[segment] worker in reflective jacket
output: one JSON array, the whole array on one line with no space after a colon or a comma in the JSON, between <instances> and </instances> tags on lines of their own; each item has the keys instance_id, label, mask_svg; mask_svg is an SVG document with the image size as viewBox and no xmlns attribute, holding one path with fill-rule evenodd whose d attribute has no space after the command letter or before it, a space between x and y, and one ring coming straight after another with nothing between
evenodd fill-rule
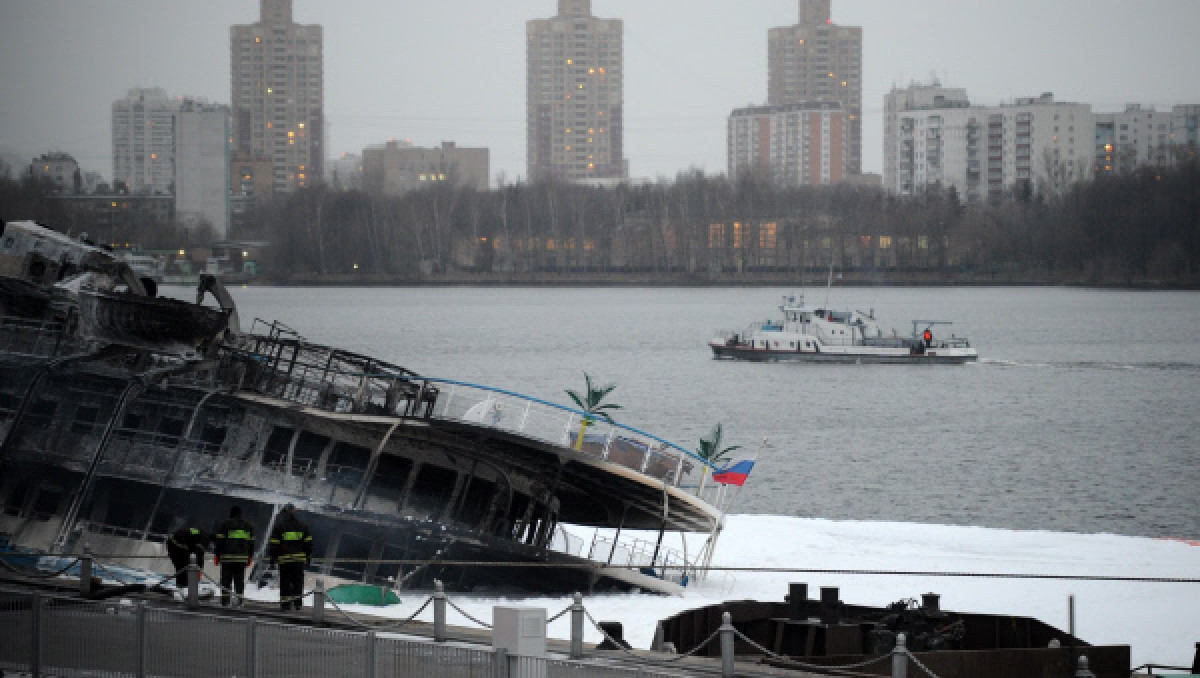
<instances>
[{"instance_id":1,"label":"worker in reflective jacket","mask_svg":"<svg viewBox=\"0 0 1200 678\"><path fill-rule=\"evenodd\" d=\"M253 564L252 558L254 551L254 527L241 517L241 508L236 505L230 508L229 518L220 524L215 537L214 563L220 567L221 603L224 607L230 605L230 590L236 592L238 606L242 604L245 582L245 569Z\"/></svg>"},{"instance_id":2,"label":"worker in reflective jacket","mask_svg":"<svg viewBox=\"0 0 1200 678\"><path fill-rule=\"evenodd\" d=\"M290 503L284 507L272 533L269 544L272 567L277 564L279 568L281 609L288 610L293 607L298 610L302 607L304 568L310 562L313 545L313 539L306 526L297 519L294 505Z\"/></svg>"},{"instance_id":3,"label":"worker in reflective jacket","mask_svg":"<svg viewBox=\"0 0 1200 678\"><path fill-rule=\"evenodd\" d=\"M210 540L209 534L199 528L191 527L183 527L172 533L168 538L166 544L168 555L176 572L176 585L181 590L186 589L188 584L186 568L190 561L190 556L195 554L197 564L202 568L204 564L205 549Z\"/></svg>"}]
</instances>

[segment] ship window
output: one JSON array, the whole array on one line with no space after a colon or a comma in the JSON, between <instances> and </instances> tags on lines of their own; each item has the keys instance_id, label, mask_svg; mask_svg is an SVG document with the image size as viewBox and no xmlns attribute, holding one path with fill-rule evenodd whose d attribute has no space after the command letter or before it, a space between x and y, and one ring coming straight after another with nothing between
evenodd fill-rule
<instances>
[{"instance_id":1,"label":"ship window","mask_svg":"<svg viewBox=\"0 0 1200 678\"><path fill-rule=\"evenodd\" d=\"M264 448L262 465L265 467L281 469L285 466L291 440L294 434L294 429L288 427L274 426Z\"/></svg>"},{"instance_id":2,"label":"ship window","mask_svg":"<svg viewBox=\"0 0 1200 678\"><path fill-rule=\"evenodd\" d=\"M20 400L15 396L4 393L0 393L0 411L11 413L15 411L19 406Z\"/></svg>"},{"instance_id":3,"label":"ship window","mask_svg":"<svg viewBox=\"0 0 1200 678\"><path fill-rule=\"evenodd\" d=\"M57 401L44 399L38 399L30 409L28 416L28 424L31 428L40 429L48 429L54 416L57 406Z\"/></svg>"},{"instance_id":4,"label":"ship window","mask_svg":"<svg viewBox=\"0 0 1200 678\"><path fill-rule=\"evenodd\" d=\"M408 552L404 547L393 545L385 545L381 555L380 562L377 567L374 579L381 583L390 580L400 580L402 567L406 570L411 570L414 566L410 565L402 566L400 564L386 562L389 561L404 560L408 559Z\"/></svg>"},{"instance_id":5,"label":"ship window","mask_svg":"<svg viewBox=\"0 0 1200 678\"><path fill-rule=\"evenodd\" d=\"M335 446L326 467L326 477L336 485L349 488L357 488L362 480L371 456L371 451L367 448L339 442Z\"/></svg>"},{"instance_id":6,"label":"ship window","mask_svg":"<svg viewBox=\"0 0 1200 678\"><path fill-rule=\"evenodd\" d=\"M354 535L344 533L339 540L335 561L331 569L331 574L354 581L362 580L367 565L367 561L371 558L372 540Z\"/></svg>"},{"instance_id":7,"label":"ship window","mask_svg":"<svg viewBox=\"0 0 1200 678\"><path fill-rule=\"evenodd\" d=\"M302 431L296 443L293 453L292 472L297 475L305 475L314 476L322 453L330 441L330 438L306 431Z\"/></svg>"},{"instance_id":8,"label":"ship window","mask_svg":"<svg viewBox=\"0 0 1200 678\"><path fill-rule=\"evenodd\" d=\"M221 426L211 423L207 423L202 431L201 438L204 444L205 452L216 454L219 450L227 434L227 430L225 426Z\"/></svg>"},{"instance_id":9,"label":"ship window","mask_svg":"<svg viewBox=\"0 0 1200 678\"><path fill-rule=\"evenodd\" d=\"M408 459L392 456L386 454L380 457L376 470L371 480L369 493L372 498L377 498L387 501L398 501L402 494L413 463Z\"/></svg>"},{"instance_id":10,"label":"ship window","mask_svg":"<svg viewBox=\"0 0 1200 678\"><path fill-rule=\"evenodd\" d=\"M133 413L127 413L124 418L121 427L116 431L116 435L120 438L125 439L132 439L138 432L142 424L142 419L141 415Z\"/></svg>"},{"instance_id":11,"label":"ship window","mask_svg":"<svg viewBox=\"0 0 1200 678\"><path fill-rule=\"evenodd\" d=\"M515 493L512 502L506 515L506 522L509 526L510 538L516 539L524 532L524 526L523 519L526 511L529 505L529 497L519 493Z\"/></svg>"},{"instance_id":12,"label":"ship window","mask_svg":"<svg viewBox=\"0 0 1200 678\"><path fill-rule=\"evenodd\" d=\"M445 508L457 480L457 473L453 470L430 465L422 465L418 471L418 475L414 487L414 491L406 506L414 512L423 513L431 517L436 517Z\"/></svg>"},{"instance_id":13,"label":"ship window","mask_svg":"<svg viewBox=\"0 0 1200 678\"><path fill-rule=\"evenodd\" d=\"M2 512L7 515L20 517L30 491L29 482L22 480L11 486L5 494Z\"/></svg>"},{"instance_id":14,"label":"ship window","mask_svg":"<svg viewBox=\"0 0 1200 678\"><path fill-rule=\"evenodd\" d=\"M99 407L82 406L78 406L75 412L75 416L70 428L72 432L85 434L91 432L97 418L99 411Z\"/></svg>"},{"instance_id":15,"label":"ship window","mask_svg":"<svg viewBox=\"0 0 1200 678\"><path fill-rule=\"evenodd\" d=\"M34 518L40 520L49 520L58 510L63 494L61 490L57 488L41 488L37 493L32 509Z\"/></svg>"},{"instance_id":16,"label":"ship window","mask_svg":"<svg viewBox=\"0 0 1200 678\"><path fill-rule=\"evenodd\" d=\"M178 445L179 441L184 429L184 422L182 418L167 417L163 417L160 421L156 431L160 434L158 437L158 443L164 446L171 447Z\"/></svg>"},{"instance_id":17,"label":"ship window","mask_svg":"<svg viewBox=\"0 0 1200 678\"><path fill-rule=\"evenodd\" d=\"M495 491L495 484L479 478L472 478L466 494L458 520L464 525L476 525L485 517Z\"/></svg>"}]
</instances>

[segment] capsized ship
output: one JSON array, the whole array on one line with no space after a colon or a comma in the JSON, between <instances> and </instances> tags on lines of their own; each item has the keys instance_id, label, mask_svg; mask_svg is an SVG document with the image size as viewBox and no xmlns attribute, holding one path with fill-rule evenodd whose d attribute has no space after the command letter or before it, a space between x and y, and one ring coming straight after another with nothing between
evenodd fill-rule
<instances>
[{"instance_id":1,"label":"capsized ship","mask_svg":"<svg viewBox=\"0 0 1200 678\"><path fill-rule=\"evenodd\" d=\"M627 426L596 421L577 410L501 389L421 375L403 367L310 341L281 323L256 321L243 333L233 300L215 277L202 276L195 302L158 297L152 280L141 278L109 251L30 222L9 222L0 234L0 531L21 547L76 554L86 545L112 562L167 571L161 541L180 525L214 527L234 504L266 536L283 504L293 503L316 537L311 573L331 580L387 583L398 588L429 588L436 579L452 590L550 592L636 590L673 593L702 577L723 524L722 487L701 482L706 462L678 445ZM686 554L688 533L705 535L704 546Z\"/></svg>"},{"instance_id":2,"label":"capsized ship","mask_svg":"<svg viewBox=\"0 0 1200 678\"><path fill-rule=\"evenodd\" d=\"M952 322L939 320L912 320L912 335L900 335L893 331L885 333L876 320L873 309L869 313L856 310L844 311L806 306L803 296L785 295L779 307L783 317L752 324L741 332L719 330L709 344L715 358L757 361L778 361L855 364L960 364L977 361L979 355L967 339L944 331Z\"/></svg>"}]
</instances>

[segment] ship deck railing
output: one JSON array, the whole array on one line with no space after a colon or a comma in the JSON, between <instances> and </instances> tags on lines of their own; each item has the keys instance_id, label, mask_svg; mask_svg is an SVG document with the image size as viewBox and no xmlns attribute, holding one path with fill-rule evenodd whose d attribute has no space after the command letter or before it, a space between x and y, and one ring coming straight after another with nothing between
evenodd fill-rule
<instances>
[{"instance_id":1,"label":"ship deck railing","mask_svg":"<svg viewBox=\"0 0 1200 678\"><path fill-rule=\"evenodd\" d=\"M419 375L404 368L355 353L307 343L303 339L256 335L236 347L223 347L223 360L242 371L242 388L330 412L395 417L421 417L472 424L533 439L615 463L676 487L695 478L707 462L691 451L655 435L572 408L508 390L460 381Z\"/></svg>"},{"instance_id":2,"label":"ship deck railing","mask_svg":"<svg viewBox=\"0 0 1200 678\"><path fill-rule=\"evenodd\" d=\"M68 337L64 322L57 320L35 319L14 316L0 316L0 352L7 356L23 358L49 358L74 351L74 346L78 342Z\"/></svg>"}]
</instances>

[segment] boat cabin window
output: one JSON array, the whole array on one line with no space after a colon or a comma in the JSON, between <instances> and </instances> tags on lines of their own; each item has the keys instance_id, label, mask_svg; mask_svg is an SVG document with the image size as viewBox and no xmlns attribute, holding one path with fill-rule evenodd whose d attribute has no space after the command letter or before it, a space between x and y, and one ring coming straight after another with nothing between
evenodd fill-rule
<instances>
[{"instance_id":1,"label":"boat cabin window","mask_svg":"<svg viewBox=\"0 0 1200 678\"><path fill-rule=\"evenodd\" d=\"M58 512L64 492L59 488L42 487L37 491L32 508L33 518L40 520L48 520Z\"/></svg>"},{"instance_id":2,"label":"boat cabin window","mask_svg":"<svg viewBox=\"0 0 1200 678\"><path fill-rule=\"evenodd\" d=\"M473 526L478 524L485 516L490 506L495 489L495 484L477 477L472 477L458 516L458 521L465 525Z\"/></svg>"},{"instance_id":3,"label":"boat cabin window","mask_svg":"<svg viewBox=\"0 0 1200 678\"><path fill-rule=\"evenodd\" d=\"M418 471L413 493L408 500L406 508L416 514L422 514L431 518L437 518L446 507L457 481L457 474L454 470L431 465L422 465Z\"/></svg>"},{"instance_id":4,"label":"boat cabin window","mask_svg":"<svg viewBox=\"0 0 1200 678\"><path fill-rule=\"evenodd\" d=\"M13 395L5 393L0 393L0 413L2 413L10 415L18 409L20 403L20 399Z\"/></svg>"},{"instance_id":5,"label":"boat cabin window","mask_svg":"<svg viewBox=\"0 0 1200 678\"><path fill-rule=\"evenodd\" d=\"M156 430L158 434L157 441L160 445L171 447L177 446L184 431L185 423L182 418L163 416L160 420Z\"/></svg>"},{"instance_id":6,"label":"boat cabin window","mask_svg":"<svg viewBox=\"0 0 1200 678\"><path fill-rule=\"evenodd\" d=\"M302 431L296 442L293 452L292 467L292 473L298 475L315 476L321 456L330 441L329 437L320 435L307 431Z\"/></svg>"},{"instance_id":7,"label":"boat cabin window","mask_svg":"<svg viewBox=\"0 0 1200 678\"><path fill-rule=\"evenodd\" d=\"M369 500L374 499L390 502L399 502L413 465L412 460L385 454L380 457L368 491Z\"/></svg>"},{"instance_id":8,"label":"boat cabin window","mask_svg":"<svg viewBox=\"0 0 1200 678\"><path fill-rule=\"evenodd\" d=\"M389 544L384 544L380 559L374 574L373 581L380 583L397 581L401 580L404 573L411 570L416 566L410 565L403 565L387 561L407 560L411 558L406 547Z\"/></svg>"},{"instance_id":9,"label":"boat cabin window","mask_svg":"<svg viewBox=\"0 0 1200 678\"><path fill-rule=\"evenodd\" d=\"M27 418L28 424L31 428L40 429L49 429L57 408L57 401L46 399L38 399L30 409Z\"/></svg>"},{"instance_id":10,"label":"boat cabin window","mask_svg":"<svg viewBox=\"0 0 1200 678\"><path fill-rule=\"evenodd\" d=\"M368 448L339 442L335 446L326 466L325 475L333 484L349 488L357 488L362 480L370 460L371 452Z\"/></svg>"},{"instance_id":11,"label":"boat cabin window","mask_svg":"<svg viewBox=\"0 0 1200 678\"><path fill-rule=\"evenodd\" d=\"M282 469L286 464L290 444L295 432L291 427L274 426L269 436L264 448L262 463L264 467Z\"/></svg>"},{"instance_id":12,"label":"boat cabin window","mask_svg":"<svg viewBox=\"0 0 1200 678\"><path fill-rule=\"evenodd\" d=\"M99 413L99 408L91 406L80 406L76 408L75 416L70 428L72 432L84 434L91 432Z\"/></svg>"},{"instance_id":13,"label":"boat cabin window","mask_svg":"<svg viewBox=\"0 0 1200 678\"><path fill-rule=\"evenodd\" d=\"M218 453L227 433L227 428L216 424L212 422L207 422L204 427L201 434L201 439L203 443L203 452L214 455Z\"/></svg>"},{"instance_id":14,"label":"boat cabin window","mask_svg":"<svg viewBox=\"0 0 1200 678\"><path fill-rule=\"evenodd\" d=\"M513 494L512 501L506 514L504 524L508 526L509 537L515 539L525 530L524 518L530 502L528 495L517 492Z\"/></svg>"},{"instance_id":15,"label":"boat cabin window","mask_svg":"<svg viewBox=\"0 0 1200 678\"><path fill-rule=\"evenodd\" d=\"M26 480L20 480L14 485L4 488L3 504L0 508L0 513L16 517L20 517L24 509L25 504L31 493L30 483Z\"/></svg>"},{"instance_id":16,"label":"boat cabin window","mask_svg":"<svg viewBox=\"0 0 1200 678\"><path fill-rule=\"evenodd\" d=\"M354 581L358 581L363 579L369 561L372 557L373 540L351 534L343 533L338 541L337 549L334 562L330 570L332 575Z\"/></svg>"},{"instance_id":17,"label":"boat cabin window","mask_svg":"<svg viewBox=\"0 0 1200 678\"><path fill-rule=\"evenodd\" d=\"M140 414L131 412L126 414L120 427L116 430L115 434L118 438L125 439L133 439L139 432L143 422L143 418Z\"/></svg>"}]
</instances>

